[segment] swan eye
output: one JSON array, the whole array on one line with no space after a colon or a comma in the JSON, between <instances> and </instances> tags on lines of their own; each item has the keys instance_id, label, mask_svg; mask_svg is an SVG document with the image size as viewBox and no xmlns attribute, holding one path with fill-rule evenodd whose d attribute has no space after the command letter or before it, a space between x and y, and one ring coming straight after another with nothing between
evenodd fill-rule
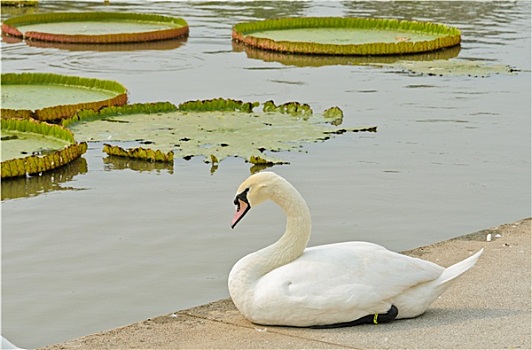
<instances>
[{"instance_id":1,"label":"swan eye","mask_svg":"<svg viewBox=\"0 0 532 350\"><path fill-rule=\"evenodd\" d=\"M249 191L249 188L246 188L246 189L237 195L234 200L234 204L237 205L238 209L240 206L240 202L238 201L242 201L245 203L249 205L249 202L247 198L247 195Z\"/></svg>"}]
</instances>

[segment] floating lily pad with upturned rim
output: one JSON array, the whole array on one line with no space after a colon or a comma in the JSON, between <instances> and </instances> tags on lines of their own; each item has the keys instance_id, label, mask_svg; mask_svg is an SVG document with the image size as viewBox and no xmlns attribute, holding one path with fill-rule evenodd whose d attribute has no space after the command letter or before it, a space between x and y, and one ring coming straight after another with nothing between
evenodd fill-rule
<instances>
[{"instance_id":1,"label":"floating lily pad with upturned rim","mask_svg":"<svg viewBox=\"0 0 532 350\"><path fill-rule=\"evenodd\" d=\"M62 12L60 13L32 14L15 17L5 20L2 24L2 32L8 35L19 37L30 40L46 41L68 43L106 44L144 42L171 39L188 36L189 28L187 23L184 19L158 15L148 14L102 12Z\"/></svg>"},{"instance_id":2,"label":"floating lily pad with upturned rim","mask_svg":"<svg viewBox=\"0 0 532 350\"><path fill-rule=\"evenodd\" d=\"M436 23L411 21L392 19L324 17L305 17L301 18L284 18L259 21L238 23L233 27L232 34L233 40L262 49L291 53L333 55L390 55L426 52L459 45L461 41L461 33L459 29Z\"/></svg>"},{"instance_id":3,"label":"floating lily pad with upturned rim","mask_svg":"<svg viewBox=\"0 0 532 350\"><path fill-rule=\"evenodd\" d=\"M286 151L301 151L303 143L320 142L345 132L376 131L376 127L340 128L344 113L337 107L332 107L321 113L315 114L308 104L293 102L277 105L272 101L264 102L262 114L252 111L261 103L218 98L218 99L185 102L176 107L169 103L129 105L104 109L99 112L81 111L76 118L63 121L74 133L78 139L85 141L103 141L107 143L104 150L107 154L156 161L171 161L174 156L186 159L196 156L203 156L206 162L216 164L226 157L240 157L253 164L282 164L286 162L267 153ZM138 142L139 148L123 149L118 144L132 141Z\"/></svg>"},{"instance_id":4,"label":"floating lily pad with upturned rim","mask_svg":"<svg viewBox=\"0 0 532 350\"><path fill-rule=\"evenodd\" d=\"M50 124L33 120L12 118L14 119L1 119L2 140L1 165L1 179L7 178L38 174L47 171L52 170L69 163L78 158L87 150L87 143L78 143L74 140L74 136L69 130L57 125Z\"/></svg>"},{"instance_id":5,"label":"floating lily pad with upturned rim","mask_svg":"<svg viewBox=\"0 0 532 350\"><path fill-rule=\"evenodd\" d=\"M2 99L2 118L32 118L44 121L53 121L74 116L79 110L86 109L97 110L107 106L124 105L127 101L127 89L117 82L113 81L45 73L7 73L1 75Z\"/></svg>"}]
</instances>

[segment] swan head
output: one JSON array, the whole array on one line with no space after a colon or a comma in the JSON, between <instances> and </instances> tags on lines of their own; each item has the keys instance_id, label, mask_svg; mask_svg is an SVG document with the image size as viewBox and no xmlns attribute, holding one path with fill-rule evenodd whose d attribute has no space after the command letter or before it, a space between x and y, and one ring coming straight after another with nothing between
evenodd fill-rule
<instances>
[{"instance_id":1,"label":"swan head","mask_svg":"<svg viewBox=\"0 0 532 350\"><path fill-rule=\"evenodd\" d=\"M244 217L251 208L259 204L272 197L279 183L285 181L282 177L272 172L262 172L251 175L238 188L234 203L237 207L237 208L230 227L234 228L239 221Z\"/></svg>"}]
</instances>

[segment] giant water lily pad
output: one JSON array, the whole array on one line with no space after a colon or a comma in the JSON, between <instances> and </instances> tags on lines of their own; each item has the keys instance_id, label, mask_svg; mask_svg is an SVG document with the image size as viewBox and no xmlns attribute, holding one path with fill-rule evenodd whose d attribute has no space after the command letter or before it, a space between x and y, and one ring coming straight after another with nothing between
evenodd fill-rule
<instances>
[{"instance_id":1,"label":"giant water lily pad","mask_svg":"<svg viewBox=\"0 0 532 350\"><path fill-rule=\"evenodd\" d=\"M232 33L233 40L262 49L291 53L310 54L343 55L389 55L426 52L459 45L462 37L459 29L441 24L391 19L360 18L318 17L306 17L304 18L287 18L239 23L234 26Z\"/></svg>"},{"instance_id":2,"label":"giant water lily pad","mask_svg":"<svg viewBox=\"0 0 532 350\"><path fill-rule=\"evenodd\" d=\"M78 77L44 73L6 73L1 76L2 90L1 94L2 108L2 118L10 118L15 117L32 118L45 121L59 120L73 115L81 109L92 109L97 110L103 107L126 104L127 100L127 91L125 87L114 81Z\"/></svg>"},{"instance_id":3,"label":"giant water lily pad","mask_svg":"<svg viewBox=\"0 0 532 350\"><path fill-rule=\"evenodd\" d=\"M15 17L5 20L2 24L2 32L5 34L30 40L49 41L53 42L70 43L105 44L122 43L143 42L172 39L187 36L189 31L187 22L180 18L148 14L97 12L66 12L60 13L34 14Z\"/></svg>"},{"instance_id":4,"label":"giant water lily pad","mask_svg":"<svg viewBox=\"0 0 532 350\"><path fill-rule=\"evenodd\" d=\"M301 151L303 143L323 141L336 134L361 131L376 131L376 127L341 128L343 113L338 107L332 107L322 113L314 114L309 105L292 102L277 106L271 100L262 104L262 113L253 110L261 105L257 102L246 102L223 99L201 101L190 101L182 104L173 110L169 104L155 105L131 105L103 110L99 113L81 112L69 122L64 121L80 141L103 141L107 143L106 150L128 157L135 153L135 158L142 159L141 152L159 151L162 156L172 151L173 156L188 159L194 156L202 156L206 162L217 163L225 158L236 156L255 164L277 164L286 163L282 159L272 156L270 152L289 151ZM138 141L139 147L126 150L121 154L116 146L125 141Z\"/></svg>"},{"instance_id":5,"label":"giant water lily pad","mask_svg":"<svg viewBox=\"0 0 532 350\"><path fill-rule=\"evenodd\" d=\"M7 178L23 176L27 174L32 175L55 169L68 163L76 159L86 151L87 147L86 143L77 143L74 139L73 134L68 130L58 125L49 124L32 120L18 119L2 119L1 124L2 134L1 141L2 145L1 150L1 175L2 179Z\"/></svg>"}]
</instances>

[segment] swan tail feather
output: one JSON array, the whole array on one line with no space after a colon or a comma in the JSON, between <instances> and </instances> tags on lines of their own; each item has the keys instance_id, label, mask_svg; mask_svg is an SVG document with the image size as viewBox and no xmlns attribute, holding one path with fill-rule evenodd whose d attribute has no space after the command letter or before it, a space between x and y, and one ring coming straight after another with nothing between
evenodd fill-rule
<instances>
[{"instance_id":1,"label":"swan tail feather","mask_svg":"<svg viewBox=\"0 0 532 350\"><path fill-rule=\"evenodd\" d=\"M474 266L480 256L483 252L484 249L481 249L480 251L469 257L445 269L441 276L437 279L438 285L444 285L458 277L467 271Z\"/></svg>"},{"instance_id":2,"label":"swan tail feather","mask_svg":"<svg viewBox=\"0 0 532 350\"><path fill-rule=\"evenodd\" d=\"M421 284L394 298L393 302L397 307L399 311L398 319L417 317L425 312L428 307L448 288L456 281L458 277L473 267L484 250L482 248L480 251L469 257L445 269L439 277L434 280Z\"/></svg>"}]
</instances>

